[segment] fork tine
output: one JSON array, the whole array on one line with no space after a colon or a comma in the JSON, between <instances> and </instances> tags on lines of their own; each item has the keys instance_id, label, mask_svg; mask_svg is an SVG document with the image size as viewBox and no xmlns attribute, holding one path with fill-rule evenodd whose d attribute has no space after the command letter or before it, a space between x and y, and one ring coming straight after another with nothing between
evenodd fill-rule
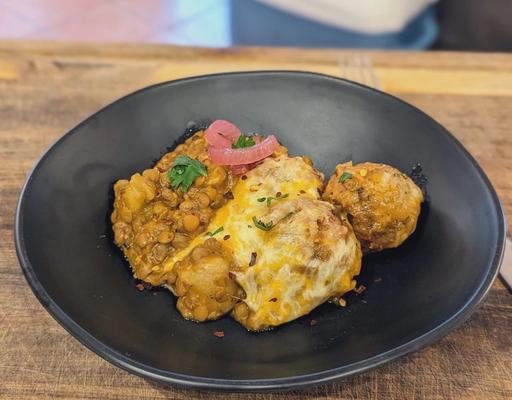
<instances>
[{"instance_id":1,"label":"fork tine","mask_svg":"<svg viewBox=\"0 0 512 400\"><path fill-rule=\"evenodd\" d=\"M351 65L353 66L354 74L354 78L353 80L358 83L361 83L361 80L364 79L361 69L358 56L359 55L355 54L351 57Z\"/></svg>"},{"instance_id":2,"label":"fork tine","mask_svg":"<svg viewBox=\"0 0 512 400\"><path fill-rule=\"evenodd\" d=\"M376 75L371 58L367 56L365 56L365 64L367 72L368 72L370 85L371 86L377 89L380 89L380 82L377 75Z\"/></svg>"},{"instance_id":3,"label":"fork tine","mask_svg":"<svg viewBox=\"0 0 512 400\"><path fill-rule=\"evenodd\" d=\"M341 57L339 58L338 58L337 62L340 69L341 75L342 78L346 78L346 74L344 68L343 62L343 58Z\"/></svg>"},{"instance_id":4,"label":"fork tine","mask_svg":"<svg viewBox=\"0 0 512 400\"><path fill-rule=\"evenodd\" d=\"M363 54L353 53L338 59L338 64L340 68L342 77L346 79L372 87L380 90L380 82L373 68L371 58Z\"/></svg>"},{"instance_id":5,"label":"fork tine","mask_svg":"<svg viewBox=\"0 0 512 400\"><path fill-rule=\"evenodd\" d=\"M353 81L357 82L359 83L361 79L361 73L360 68L358 64L358 59L356 54L353 54L350 59L351 65L353 72Z\"/></svg>"},{"instance_id":6,"label":"fork tine","mask_svg":"<svg viewBox=\"0 0 512 400\"><path fill-rule=\"evenodd\" d=\"M367 86L371 86L371 80L369 76L369 72L366 63L365 56L360 54L359 56L358 54L358 63L360 71L361 77L361 83Z\"/></svg>"},{"instance_id":7,"label":"fork tine","mask_svg":"<svg viewBox=\"0 0 512 400\"><path fill-rule=\"evenodd\" d=\"M340 60L340 63L342 70L343 77L346 79L349 79L349 74L347 66L346 59L344 59L344 58Z\"/></svg>"},{"instance_id":8,"label":"fork tine","mask_svg":"<svg viewBox=\"0 0 512 400\"><path fill-rule=\"evenodd\" d=\"M350 61L348 58L344 58L343 61L343 67L345 70L345 79L346 79L350 80L352 76L352 70L350 66Z\"/></svg>"},{"instance_id":9,"label":"fork tine","mask_svg":"<svg viewBox=\"0 0 512 400\"><path fill-rule=\"evenodd\" d=\"M347 57L344 57L339 60L339 63L342 70L342 75L345 79L350 80L351 78L350 64L349 63Z\"/></svg>"},{"instance_id":10,"label":"fork tine","mask_svg":"<svg viewBox=\"0 0 512 400\"><path fill-rule=\"evenodd\" d=\"M367 61L367 57L363 55L359 55L358 57L362 78L361 83L362 83L367 86L371 86L372 85L371 72L368 67Z\"/></svg>"},{"instance_id":11,"label":"fork tine","mask_svg":"<svg viewBox=\"0 0 512 400\"><path fill-rule=\"evenodd\" d=\"M361 71L361 77L362 75L361 83L367 86L372 86L371 71L369 70L366 56L362 55L359 55L358 58L359 67Z\"/></svg>"}]
</instances>

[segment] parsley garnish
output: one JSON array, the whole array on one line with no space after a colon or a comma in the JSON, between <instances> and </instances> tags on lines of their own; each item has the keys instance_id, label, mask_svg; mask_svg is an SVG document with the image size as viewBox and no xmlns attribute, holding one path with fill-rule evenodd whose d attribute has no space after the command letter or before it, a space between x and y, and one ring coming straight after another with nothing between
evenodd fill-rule
<instances>
[{"instance_id":1,"label":"parsley garnish","mask_svg":"<svg viewBox=\"0 0 512 400\"><path fill-rule=\"evenodd\" d=\"M269 231L271 229L275 226L274 222L272 220L267 223L262 222L264 221L259 220L255 217L252 218L252 219L256 227L265 231ZM290 211L283 217L276 223L278 223L287 219L295 213L291 211ZM252 226L248 225L249 229L250 228Z\"/></svg>"},{"instance_id":2,"label":"parsley garnish","mask_svg":"<svg viewBox=\"0 0 512 400\"><path fill-rule=\"evenodd\" d=\"M243 134L242 133L234 144L232 144L232 148L236 149L241 148L245 148L254 146L256 144L252 136L247 136Z\"/></svg>"},{"instance_id":3,"label":"parsley garnish","mask_svg":"<svg viewBox=\"0 0 512 400\"><path fill-rule=\"evenodd\" d=\"M253 216L252 221L253 219L254 226L262 230L267 231L268 231L273 228L274 224L272 220L267 223L264 223L263 221L256 219L257 218Z\"/></svg>"},{"instance_id":4,"label":"parsley garnish","mask_svg":"<svg viewBox=\"0 0 512 400\"><path fill-rule=\"evenodd\" d=\"M209 236L212 237L221 232L224 230L223 226L218 227L215 231L211 232L208 232L205 234Z\"/></svg>"},{"instance_id":5,"label":"parsley garnish","mask_svg":"<svg viewBox=\"0 0 512 400\"><path fill-rule=\"evenodd\" d=\"M263 197L257 199L258 202L262 202L266 201L267 207L270 207L272 201L275 200L280 200L288 197L289 195L287 192L286 194L279 196L273 197L275 196Z\"/></svg>"},{"instance_id":6,"label":"parsley garnish","mask_svg":"<svg viewBox=\"0 0 512 400\"><path fill-rule=\"evenodd\" d=\"M171 169L168 172L168 176L170 180L172 188L175 189L179 188L186 193L197 177L202 176L207 176L207 167L200 162L182 154L175 159Z\"/></svg>"},{"instance_id":7,"label":"parsley garnish","mask_svg":"<svg viewBox=\"0 0 512 400\"><path fill-rule=\"evenodd\" d=\"M347 180L352 178L352 174L349 172L342 172L344 173L340 176L339 181L341 183L345 182Z\"/></svg>"}]
</instances>

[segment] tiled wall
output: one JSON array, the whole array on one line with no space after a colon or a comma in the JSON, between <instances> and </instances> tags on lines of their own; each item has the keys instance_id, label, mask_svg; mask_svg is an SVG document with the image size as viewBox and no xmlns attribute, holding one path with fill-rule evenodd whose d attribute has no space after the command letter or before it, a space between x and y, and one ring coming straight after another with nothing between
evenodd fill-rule
<instances>
[{"instance_id":1,"label":"tiled wall","mask_svg":"<svg viewBox=\"0 0 512 400\"><path fill-rule=\"evenodd\" d=\"M230 46L229 11L229 4L227 0L0 0L0 39L12 38L71 41L141 42L169 43L174 44L220 47Z\"/></svg>"}]
</instances>

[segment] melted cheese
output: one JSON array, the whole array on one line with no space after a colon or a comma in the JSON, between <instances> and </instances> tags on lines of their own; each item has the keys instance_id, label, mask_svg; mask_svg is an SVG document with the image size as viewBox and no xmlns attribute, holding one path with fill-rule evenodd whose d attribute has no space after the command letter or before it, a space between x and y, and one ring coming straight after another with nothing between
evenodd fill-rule
<instances>
[{"instance_id":1,"label":"melted cheese","mask_svg":"<svg viewBox=\"0 0 512 400\"><path fill-rule=\"evenodd\" d=\"M276 204L266 217L273 218L294 213L283 222L279 222L270 232L263 233L266 237L264 251L254 266L245 269L237 275L237 280L246 293L245 301L250 311L249 317L238 320L250 329L258 330L284 323L306 314L318 305L335 296L339 296L353 288L355 283L351 278L359 273L361 259L359 245L352 232L334 214L334 206L322 201L304 198Z\"/></svg>"},{"instance_id":2,"label":"melted cheese","mask_svg":"<svg viewBox=\"0 0 512 400\"><path fill-rule=\"evenodd\" d=\"M276 159L270 158L246 174L247 179L240 179L233 189L234 198L217 211L207 230L211 232L222 226L224 231L215 236L233 256L238 268L233 272L239 285L243 288L246 294L244 301L250 312L242 317L235 311L234 316L250 330L259 330L278 325L304 315L333 296L338 296L353 288L355 283L351 278L359 273L361 257L359 245L349 225L342 222L334 214L334 206L320 200L319 192L323 183L323 177L301 157L284 156ZM175 263L188 255L194 247L208 239L207 235L201 235L193 240L188 246L165 263L164 268L169 272ZM253 217L266 223L273 223L272 229L266 231L254 226ZM270 196L277 197L280 191L282 199L272 201L269 207L266 201L257 201ZM257 255L255 265L250 265L253 252ZM229 235L229 240L223 240L224 235Z\"/></svg>"},{"instance_id":3,"label":"melted cheese","mask_svg":"<svg viewBox=\"0 0 512 400\"><path fill-rule=\"evenodd\" d=\"M246 174L247 179L240 179L232 190L234 199L219 209L207 228L207 232L213 232L220 227L223 227L223 231L214 237L221 240L224 235L230 234L230 238L223 243L233 254L241 268L248 265L253 251L259 251L262 255L267 236L265 231L260 230L254 226L253 217L260 219L268 209L266 201L258 202L261 197L275 196L279 192L283 195L288 195L285 199L272 201L271 205L300 197L316 199L320 198L319 191L323 184L323 176L300 157L290 157L284 156L276 159L268 158L261 164ZM208 236L202 235L197 237L184 249L177 253L164 264L164 269L169 272L175 263L188 255L192 249L206 240ZM272 253L272 249L268 249L268 254Z\"/></svg>"}]
</instances>

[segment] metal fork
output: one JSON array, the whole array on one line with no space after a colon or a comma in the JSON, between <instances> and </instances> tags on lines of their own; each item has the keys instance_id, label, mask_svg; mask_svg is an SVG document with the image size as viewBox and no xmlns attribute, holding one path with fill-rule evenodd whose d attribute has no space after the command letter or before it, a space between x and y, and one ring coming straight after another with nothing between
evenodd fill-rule
<instances>
[{"instance_id":1,"label":"metal fork","mask_svg":"<svg viewBox=\"0 0 512 400\"><path fill-rule=\"evenodd\" d=\"M338 61L341 71L341 76L346 79L377 89L381 89L380 81L374 70L371 58L362 54L355 54L342 57Z\"/></svg>"}]
</instances>

